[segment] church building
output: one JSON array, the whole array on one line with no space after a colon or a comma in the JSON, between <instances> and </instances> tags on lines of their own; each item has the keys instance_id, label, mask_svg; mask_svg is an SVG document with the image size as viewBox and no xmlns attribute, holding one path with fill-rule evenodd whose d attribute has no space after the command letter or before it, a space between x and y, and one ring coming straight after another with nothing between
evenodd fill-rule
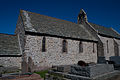
<instances>
[{"instance_id":1,"label":"church building","mask_svg":"<svg viewBox=\"0 0 120 80\"><path fill-rule=\"evenodd\" d=\"M112 28L108 28L95 24L88 22L87 17L87 15L83 9L81 9L79 14L78 15L78 19L77 23L75 23L55 18L27 11L23 10L20 10L16 27L15 34L15 35L0 34L0 63L2 63L2 65L9 66L9 65L14 66L21 68L24 72L40 70L46 69L56 65L66 65L75 64L79 61L81 60L86 62L87 63L96 63L98 62L100 57L104 57L106 59L104 60L109 60L110 57L115 56L119 56L120 54L120 34L113 29Z\"/></svg>"}]
</instances>

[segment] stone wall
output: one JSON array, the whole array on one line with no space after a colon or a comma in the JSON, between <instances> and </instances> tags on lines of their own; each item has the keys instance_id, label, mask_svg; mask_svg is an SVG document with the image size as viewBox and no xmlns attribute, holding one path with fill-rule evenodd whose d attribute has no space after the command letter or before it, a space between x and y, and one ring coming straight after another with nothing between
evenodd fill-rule
<instances>
[{"instance_id":1,"label":"stone wall","mask_svg":"<svg viewBox=\"0 0 120 80\"><path fill-rule=\"evenodd\" d=\"M18 39L20 43L20 48L22 52L24 51L25 39L25 34L24 25L22 21L22 17L23 16L19 15L16 27L15 34L18 35Z\"/></svg>"},{"instance_id":2,"label":"stone wall","mask_svg":"<svg viewBox=\"0 0 120 80\"><path fill-rule=\"evenodd\" d=\"M19 67L17 68L21 69L21 57L0 57L0 65L6 67Z\"/></svg>"},{"instance_id":3,"label":"stone wall","mask_svg":"<svg viewBox=\"0 0 120 80\"><path fill-rule=\"evenodd\" d=\"M68 44L67 49L68 47L68 51L64 53L62 51L62 43L63 39L61 38L50 37L46 37L46 52L42 52L42 40L43 36L36 36L26 35L26 39L25 52L27 57L26 57L27 62L29 62L28 59L28 57L31 57L34 63L34 65L37 65L39 67L45 66L50 67L53 65L64 65L75 64L80 60L82 60L86 62L95 62L96 64L97 60L97 45L98 44L94 43L94 54L93 51L93 42L84 42L83 40L82 44L83 42L83 53L79 53L79 42L81 41L67 39Z\"/></svg>"},{"instance_id":4,"label":"stone wall","mask_svg":"<svg viewBox=\"0 0 120 80\"><path fill-rule=\"evenodd\" d=\"M114 39L115 41L118 45L118 54L120 57L120 40L118 39Z\"/></svg>"},{"instance_id":5,"label":"stone wall","mask_svg":"<svg viewBox=\"0 0 120 80\"><path fill-rule=\"evenodd\" d=\"M89 64L89 66L85 66L73 65L69 65L57 66L48 71L48 75L47 73L44 79L47 80L106 80L107 78L111 78L109 77L114 75L112 74L116 74L116 71L114 71L114 68L112 64ZM67 69L69 68L69 70L67 70L67 73L66 71L66 67Z\"/></svg>"},{"instance_id":6,"label":"stone wall","mask_svg":"<svg viewBox=\"0 0 120 80\"><path fill-rule=\"evenodd\" d=\"M109 57L114 56L115 56L114 47L114 42L113 38L103 37L104 36L99 36L99 37L101 40L103 44L104 50L104 55L106 60L109 60ZM108 40L108 45L107 43Z\"/></svg>"},{"instance_id":7,"label":"stone wall","mask_svg":"<svg viewBox=\"0 0 120 80\"><path fill-rule=\"evenodd\" d=\"M89 25L91 24L87 22L83 24L86 29L87 30L98 40L97 49L98 53L97 53L99 57L103 57L104 55L104 51L103 44L99 37L97 31L91 26L93 25Z\"/></svg>"}]
</instances>

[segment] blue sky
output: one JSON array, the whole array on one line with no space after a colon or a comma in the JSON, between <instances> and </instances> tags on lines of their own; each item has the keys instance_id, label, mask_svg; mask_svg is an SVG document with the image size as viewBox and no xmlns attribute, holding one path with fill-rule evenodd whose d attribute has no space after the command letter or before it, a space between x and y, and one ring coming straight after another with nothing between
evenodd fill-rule
<instances>
[{"instance_id":1,"label":"blue sky","mask_svg":"<svg viewBox=\"0 0 120 80\"><path fill-rule=\"evenodd\" d=\"M120 34L120 0L0 0L0 33L14 34L19 13L20 8L21 9L26 10L33 12L40 13L40 14L49 16L54 17L65 20L77 23L77 17L80 10L82 7L86 12L88 17L88 21L94 23L107 27L111 27L118 31Z\"/></svg>"}]
</instances>

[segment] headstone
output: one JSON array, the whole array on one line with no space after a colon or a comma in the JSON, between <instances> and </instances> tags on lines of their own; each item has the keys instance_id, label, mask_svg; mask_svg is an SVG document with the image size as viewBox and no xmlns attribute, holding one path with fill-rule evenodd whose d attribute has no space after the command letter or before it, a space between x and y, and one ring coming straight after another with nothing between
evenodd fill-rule
<instances>
[{"instance_id":1,"label":"headstone","mask_svg":"<svg viewBox=\"0 0 120 80\"><path fill-rule=\"evenodd\" d=\"M113 61L114 63L114 68L118 70L119 69L120 71L120 56L112 56L111 58L110 56L110 61Z\"/></svg>"},{"instance_id":2,"label":"headstone","mask_svg":"<svg viewBox=\"0 0 120 80\"><path fill-rule=\"evenodd\" d=\"M98 64L106 64L106 60L105 57L98 57L98 62L97 60Z\"/></svg>"},{"instance_id":3,"label":"headstone","mask_svg":"<svg viewBox=\"0 0 120 80\"><path fill-rule=\"evenodd\" d=\"M110 61L114 61L116 65L117 64L120 64L120 56L112 56L111 58L110 56Z\"/></svg>"},{"instance_id":4,"label":"headstone","mask_svg":"<svg viewBox=\"0 0 120 80\"><path fill-rule=\"evenodd\" d=\"M26 61L23 61L22 64L22 74L29 72L28 71L28 65Z\"/></svg>"}]
</instances>

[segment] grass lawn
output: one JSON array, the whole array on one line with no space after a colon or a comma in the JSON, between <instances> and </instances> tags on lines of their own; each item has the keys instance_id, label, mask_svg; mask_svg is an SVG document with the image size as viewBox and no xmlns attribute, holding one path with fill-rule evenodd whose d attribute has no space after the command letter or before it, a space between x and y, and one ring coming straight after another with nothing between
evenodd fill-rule
<instances>
[{"instance_id":1,"label":"grass lawn","mask_svg":"<svg viewBox=\"0 0 120 80\"><path fill-rule=\"evenodd\" d=\"M48 70L43 70L45 71L33 72L38 74L42 77L40 78L44 78L46 73L48 73Z\"/></svg>"}]
</instances>

